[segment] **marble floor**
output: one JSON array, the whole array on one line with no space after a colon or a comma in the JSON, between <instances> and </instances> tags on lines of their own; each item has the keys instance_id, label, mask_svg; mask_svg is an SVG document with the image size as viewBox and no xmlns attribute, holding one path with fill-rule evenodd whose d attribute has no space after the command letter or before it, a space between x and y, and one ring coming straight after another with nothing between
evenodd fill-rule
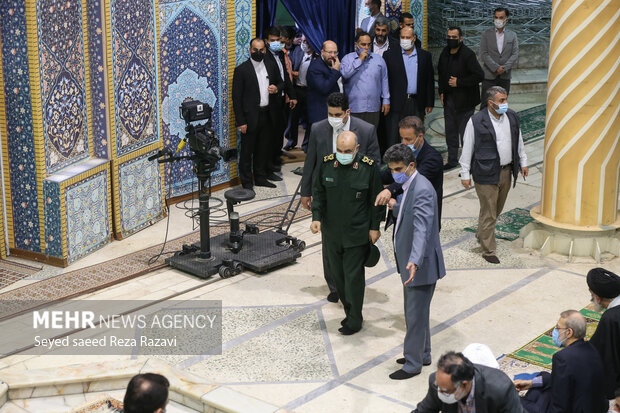
<instances>
[{"instance_id":1,"label":"marble floor","mask_svg":"<svg viewBox=\"0 0 620 413\"><path fill-rule=\"evenodd\" d=\"M205 281L172 269L165 268L96 292L80 296L79 300L108 299L162 299L180 293L175 299L223 300L223 350L220 356L159 356L162 360L180 369L279 407L284 411L307 412L409 412L425 396L433 366L425 367L420 375L409 380L391 381L387 375L400 367L394 362L402 353L402 344L405 332L401 283L395 269L390 230L383 233L378 243L383 257L376 266L367 270L363 329L352 337L338 334L343 312L341 305L326 302L328 290L322 276L320 236L309 232L310 218L293 223L290 233L306 242L308 246L296 263L262 275L246 272L228 279L214 277ZM569 264L564 256L552 255L542 258L538 252L524 249L521 241L498 240L499 265L489 264L481 258L473 234L463 229L476 222L479 207L475 190L463 191L457 169L445 173L441 239L448 275L437 284L431 308L431 326L433 363L447 350L461 350L471 342L486 343L497 357L512 352L555 324L561 310L585 307L590 298L585 280L585 273L596 264L590 259L580 258ZM115 242L65 269L44 268L45 277L95 264L163 242L167 224L169 239L192 232L192 224L182 210L172 206L168 218L122 241ZM539 203L542 165L542 140L534 140L525 146L531 168L527 180L519 179L516 187L510 191L505 209L530 208ZM132 356L98 356L14 355L0 359L0 380L5 373L111 360L130 360ZM256 201L237 207L243 213L257 211L282 202L295 191L299 178L290 172L300 164L286 164L283 169L284 180L275 189L259 190ZM0 412L66 412L89 396L77 396L8 401ZM510 107L519 110L544 103L545 94L511 95ZM442 114L439 107L429 117L429 141L441 144ZM620 273L620 259L606 260L600 265ZM12 284L8 289L26 285L38 279L25 279ZM192 411L173 403L168 412ZM28 403L38 403L36 409L28 408ZM123 391L111 392L121 398Z\"/></svg>"}]
</instances>

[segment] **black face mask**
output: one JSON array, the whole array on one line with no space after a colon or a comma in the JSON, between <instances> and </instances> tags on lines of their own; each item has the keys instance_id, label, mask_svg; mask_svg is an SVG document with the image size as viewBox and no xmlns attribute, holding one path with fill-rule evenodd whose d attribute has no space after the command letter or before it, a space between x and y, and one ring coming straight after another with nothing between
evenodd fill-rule
<instances>
[{"instance_id":1,"label":"black face mask","mask_svg":"<svg viewBox=\"0 0 620 413\"><path fill-rule=\"evenodd\" d=\"M460 44L459 39L447 39L447 45L450 49L454 49L459 47Z\"/></svg>"},{"instance_id":2,"label":"black face mask","mask_svg":"<svg viewBox=\"0 0 620 413\"><path fill-rule=\"evenodd\" d=\"M252 60L253 60L260 63L264 59L264 55L262 52L258 51L254 52L252 52L251 55Z\"/></svg>"}]
</instances>

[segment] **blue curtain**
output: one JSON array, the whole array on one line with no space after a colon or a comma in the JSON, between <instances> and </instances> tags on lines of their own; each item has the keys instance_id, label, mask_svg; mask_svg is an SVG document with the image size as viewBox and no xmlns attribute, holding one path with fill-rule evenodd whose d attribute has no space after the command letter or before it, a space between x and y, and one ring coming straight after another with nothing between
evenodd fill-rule
<instances>
[{"instance_id":1,"label":"blue curtain","mask_svg":"<svg viewBox=\"0 0 620 413\"><path fill-rule=\"evenodd\" d=\"M256 36L260 38L264 38L263 33L271 26L275 25L276 21L277 4L277 0L257 0L256 3L257 10L256 11L256 25L257 31Z\"/></svg>"},{"instance_id":2,"label":"blue curtain","mask_svg":"<svg viewBox=\"0 0 620 413\"><path fill-rule=\"evenodd\" d=\"M323 42L327 40L331 40L337 43L339 51L341 57L345 54L353 50L356 6L355 0L280 0L291 15L315 51L320 51Z\"/></svg>"}]
</instances>

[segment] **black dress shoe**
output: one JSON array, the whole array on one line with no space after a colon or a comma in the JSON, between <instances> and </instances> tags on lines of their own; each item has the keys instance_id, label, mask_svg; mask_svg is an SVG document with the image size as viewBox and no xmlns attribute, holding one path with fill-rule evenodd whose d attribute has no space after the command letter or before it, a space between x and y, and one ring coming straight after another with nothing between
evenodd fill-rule
<instances>
[{"instance_id":1,"label":"black dress shoe","mask_svg":"<svg viewBox=\"0 0 620 413\"><path fill-rule=\"evenodd\" d=\"M408 379L420 374L420 372L416 373L409 373L401 369L390 374L389 377L394 380L401 380Z\"/></svg>"},{"instance_id":2,"label":"black dress shoe","mask_svg":"<svg viewBox=\"0 0 620 413\"><path fill-rule=\"evenodd\" d=\"M483 258L488 262L494 264L499 264L500 262L500 261L496 255L483 255Z\"/></svg>"},{"instance_id":3,"label":"black dress shoe","mask_svg":"<svg viewBox=\"0 0 620 413\"><path fill-rule=\"evenodd\" d=\"M354 330L349 328L349 327L345 325L338 329L338 331L343 335L351 335L356 333L360 331L361 330Z\"/></svg>"},{"instance_id":4,"label":"black dress shoe","mask_svg":"<svg viewBox=\"0 0 620 413\"><path fill-rule=\"evenodd\" d=\"M443 167L443 169L444 171L449 170L456 168L459 164L457 163L446 163Z\"/></svg>"},{"instance_id":5,"label":"black dress shoe","mask_svg":"<svg viewBox=\"0 0 620 413\"><path fill-rule=\"evenodd\" d=\"M266 179L264 178L262 179L258 178L260 179L255 179L255 186L267 187L271 188L275 188L277 187L274 183L270 182Z\"/></svg>"},{"instance_id":6,"label":"black dress shoe","mask_svg":"<svg viewBox=\"0 0 620 413\"><path fill-rule=\"evenodd\" d=\"M329 302L336 303L339 301L339 294L336 292L330 292L327 297L327 299Z\"/></svg>"},{"instance_id":7,"label":"black dress shoe","mask_svg":"<svg viewBox=\"0 0 620 413\"><path fill-rule=\"evenodd\" d=\"M272 173L267 176L267 180L272 181L282 181L283 179L283 178L275 174L276 173Z\"/></svg>"},{"instance_id":8,"label":"black dress shoe","mask_svg":"<svg viewBox=\"0 0 620 413\"><path fill-rule=\"evenodd\" d=\"M406 360L404 357L396 360L397 363L403 365L405 364ZM428 366L432 364L432 362L423 362L423 366Z\"/></svg>"}]
</instances>

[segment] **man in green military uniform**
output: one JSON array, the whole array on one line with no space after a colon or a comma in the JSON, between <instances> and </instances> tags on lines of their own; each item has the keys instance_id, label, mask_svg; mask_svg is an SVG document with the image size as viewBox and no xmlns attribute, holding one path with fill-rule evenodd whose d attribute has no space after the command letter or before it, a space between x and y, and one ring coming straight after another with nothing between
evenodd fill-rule
<instances>
[{"instance_id":1,"label":"man in green military uniform","mask_svg":"<svg viewBox=\"0 0 620 413\"><path fill-rule=\"evenodd\" d=\"M324 161L319 170L313 187L312 212L313 220L310 228L313 233L324 231L324 241L327 245L328 258L335 285L343 304L346 316L339 331L344 335L352 335L362 328L362 308L365 284L364 264L369 253L370 245L369 241L374 244L380 236L379 225L385 214L384 207L374 205L374 201L378 193L383 189L379 171L374 161L366 156L358 153L359 146L355 132L345 131L338 135L336 145L337 153L324 156Z\"/></svg>"}]
</instances>

